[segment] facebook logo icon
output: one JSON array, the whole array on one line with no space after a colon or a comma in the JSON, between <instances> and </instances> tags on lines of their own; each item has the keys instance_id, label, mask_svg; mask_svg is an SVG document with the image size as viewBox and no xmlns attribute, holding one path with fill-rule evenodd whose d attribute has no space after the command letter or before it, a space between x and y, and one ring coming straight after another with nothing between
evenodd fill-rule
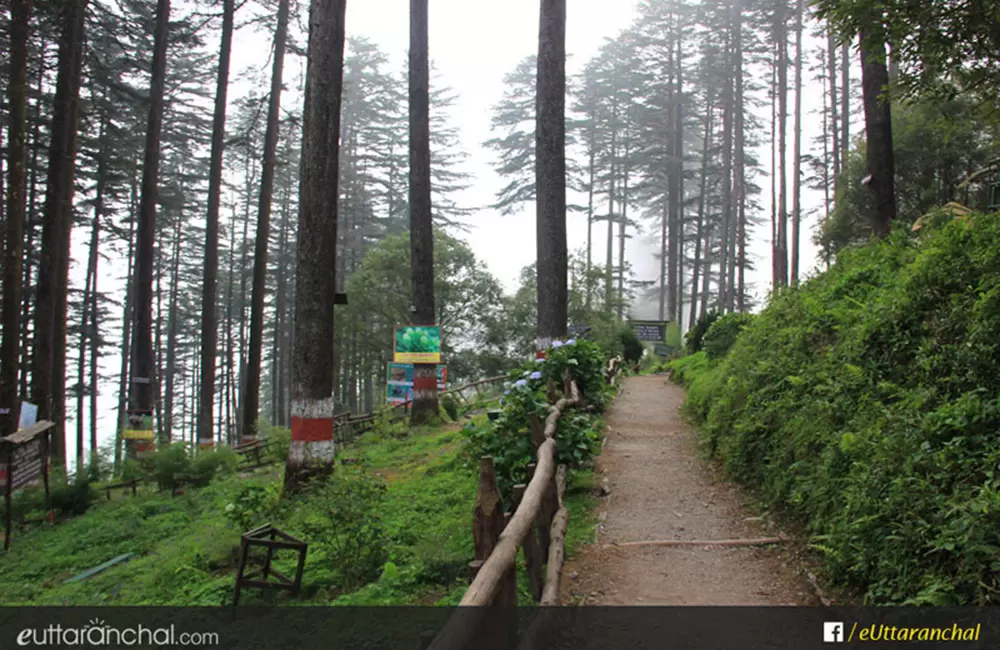
<instances>
[{"instance_id":1,"label":"facebook logo icon","mask_svg":"<svg viewBox=\"0 0 1000 650\"><path fill-rule=\"evenodd\" d=\"M823 638L824 642L844 642L844 626L842 622L824 622L823 627Z\"/></svg>"}]
</instances>

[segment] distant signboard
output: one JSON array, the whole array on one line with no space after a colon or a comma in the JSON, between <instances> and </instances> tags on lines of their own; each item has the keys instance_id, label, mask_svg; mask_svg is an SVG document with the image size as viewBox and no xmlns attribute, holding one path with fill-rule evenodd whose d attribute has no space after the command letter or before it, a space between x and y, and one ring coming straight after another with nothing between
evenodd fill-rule
<instances>
[{"instance_id":1,"label":"distant signboard","mask_svg":"<svg viewBox=\"0 0 1000 650\"><path fill-rule=\"evenodd\" d=\"M578 324L574 325L569 325L567 329L567 333L572 336L581 336L585 334L591 330L591 326L587 325Z\"/></svg>"},{"instance_id":2,"label":"distant signboard","mask_svg":"<svg viewBox=\"0 0 1000 650\"><path fill-rule=\"evenodd\" d=\"M122 433L122 437L127 440L153 440L155 436L152 423L153 413L151 409L144 409L142 410L129 410L127 413L127 423L125 428Z\"/></svg>"},{"instance_id":3,"label":"distant signboard","mask_svg":"<svg viewBox=\"0 0 1000 650\"><path fill-rule=\"evenodd\" d=\"M673 353L673 348L669 346L658 343L654 345L654 353L662 357L668 357Z\"/></svg>"},{"instance_id":4,"label":"distant signboard","mask_svg":"<svg viewBox=\"0 0 1000 650\"><path fill-rule=\"evenodd\" d=\"M17 490L21 488L40 484L43 466L42 443L39 438L35 438L25 443L12 447L11 452L11 458L12 474L10 482L11 490ZM10 470L9 466L5 471Z\"/></svg>"},{"instance_id":5,"label":"distant signboard","mask_svg":"<svg viewBox=\"0 0 1000 650\"><path fill-rule=\"evenodd\" d=\"M393 362L400 363L437 364L441 362L441 327L436 325L422 326L397 326L395 330L394 355Z\"/></svg>"},{"instance_id":6,"label":"distant signboard","mask_svg":"<svg viewBox=\"0 0 1000 650\"><path fill-rule=\"evenodd\" d=\"M400 404L413 399L413 364L389 362L388 366L387 379L387 402L391 404ZM446 385L447 373L447 366L437 365L437 386L439 391L443 391Z\"/></svg>"},{"instance_id":7,"label":"distant signboard","mask_svg":"<svg viewBox=\"0 0 1000 650\"><path fill-rule=\"evenodd\" d=\"M4 546L5 550L9 548L12 528L11 514L12 510L12 495L16 490L40 483L44 483L46 505L49 509L49 520L53 522L48 479L49 465L48 458L50 429L54 426L53 422L44 420L20 429L15 433L0 439L0 457L3 461L0 465L0 478L5 498L5 535Z\"/></svg>"},{"instance_id":8,"label":"distant signboard","mask_svg":"<svg viewBox=\"0 0 1000 650\"><path fill-rule=\"evenodd\" d=\"M641 341L654 342L663 342L666 337L666 327L669 321L631 321L630 323L636 335Z\"/></svg>"}]
</instances>

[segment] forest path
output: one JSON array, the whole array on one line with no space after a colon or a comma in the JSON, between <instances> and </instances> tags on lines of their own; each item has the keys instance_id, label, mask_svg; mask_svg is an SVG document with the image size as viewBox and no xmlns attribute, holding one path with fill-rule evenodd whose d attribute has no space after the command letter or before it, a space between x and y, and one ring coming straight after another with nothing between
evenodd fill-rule
<instances>
[{"instance_id":1,"label":"forest path","mask_svg":"<svg viewBox=\"0 0 1000 650\"><path fill-rule=\"evenodd\" d=\"M601 499L596 543L584 547L565 567L561 601L565 604L616 605L819 605L798 561L783 545L760 546L613 546L627 542L654 540L698 540L749 539L780 536L773 530L765 530L760 517L754 517L738 487L718 477L718 470L702 458L695 433L679 414L685 392L662 376L628 376L608 413L605 447L597 462L595 476L610 485L610 495Z\"/></svg>"}]
</instances>

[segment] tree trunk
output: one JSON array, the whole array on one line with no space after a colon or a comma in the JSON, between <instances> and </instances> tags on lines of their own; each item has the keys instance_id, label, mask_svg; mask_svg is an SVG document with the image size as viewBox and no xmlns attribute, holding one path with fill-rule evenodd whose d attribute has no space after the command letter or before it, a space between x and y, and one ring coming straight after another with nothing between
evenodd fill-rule
<instances>
[{"instance_id":1,"label":"tree trunk","mask_svg":"<svg viewBox=\"0 0 1000 650\"><path fill-rule=\"evenodd\" d=\"M133 166L131 181L129 225L126 291L123 309L122 328L122 338L120 372L114 467L114 475L119 475L122 468L121 458L123 443L123 431L126 427L126 415L130 368L130 362L132 351L132 315L134 310L135 292L134 264L135 242L135 225L137 221L137 181L134 167Z\"/></svg>"},{"instance_id":2,"label":"tree trunk","mask_svg":"<svg viewBox=\"0 0 1000 650\"><path fill-rule=\"evenodd\" d=\"M675 299L675 310L669 317L680 325L683 321L683 304L684 220L683 210L684 204L684 172L683 85L683 62L682 37L679 29L676 39L676 56L674 62L676 78L676 86L674 94L673 153L673 177L672 203L673 208L672 225L676 230L673 260L677 295Z\"/></svg>"},{"instance_id":3,"label":"tree trunk","mask_svg":"<svg viewBox=\"0 0 1000 650\"><path fill-rule=\"evenodd\" d=\"M777 131L778 147L778 217L777 226L778 276L775 283L775 288L788 286L788 233L787 188L786 136L787 126L787 71L788 66L787 55L787 21L783 3L778 3L778 14L776 19L778 117Z\"/></svg>"},{"instance_id":4,"label":"tree trunk","mask_svg":"<svg viewBox=\"0 0 1000 650\"><path fill-rule=\"evenodd\" d=\"M154 320L155 326L153 340L153 375L154 379L153 388L153 394L156 428L158 444L165 445L170 444L170 439L166 435L165 420L163 416L162 385L164 355L163 350L163 338L162 334L164 321L163 310L163 256L162 247L158 241L156 247L157 252L155 260L154 272L155 284L155 313Z\"/></svg>"},{"instance_id":5,"label":"tree trunk","mask_svg":"<svg viewBox=\"0 0 1000 650\"><path fill-rule=\"evenodd\" d=\"M829 128L832 139L832 153L834 196L835 198L841 171L841 163L840 156L841 150L839 141L840 133L838 125L838 103L837 84L836 45L832 27L827 25L827 72L829 91Z\"/></svg>"},{"instance_id":6,"label":"tree trunk","mask_svg":"<svg viewBox=\"0 0 1000 650\"><path fill-rule=\"evenodd\" d=\"M151 415L154 407L155 372L152 333L153 273L155 257L155 237L160 144L163 118L163 101L166 65L167 35L170 7L170 0L158 0L148 122L146 137L136 250L136 299L134 317L134 355L132 365L129 399L130 409L143 412L144 417ZM132 454L148 445L132 445Z\"/></svg>"},{"instance_id":7,"label":"tree trunk","mask_svg":"<svg viewBox=\"0 0 1000 650\"><path fill-rule=\"evenodd\" d=\"M94 270L91 291L90 322L88 333L91 347L90 354L90 447L92 455L97 456L100 452L98 445L98 418L99 370L100 334L100 315L98 309L99 291L98 293L99 274L98 267L100 258L97 254L94 261ZM103 214L103 204L99 210ZM95 228L99 224L95 223Z\"/></svg>"},{"instance_id":8,"label":"tree trunk","mask_svg":"<svg viewBox=\"0 0 1000 650\"><path fill-rule=\"evenodd\" d=\"M282 84L283 62L287 36L289 9L289 0L280 0L278 7L278 22L274 42L274 53L270 96L265 139L254 260L247 373L245 377L244 406L242 410L243 423L242 428L244 436L254 437L257 433L256 425L259 415L264 299L266 288L268 245L270 233L270 220L279 126L280 99Z\"/></svg>"},{"instance_id":9,"label":"tree trunk","mask_svg":"<svg viewBox=\"0 0 1000 650\"><path fill-rule=\"evenodd\" d=\"M606 264L604 308L609 309L612 302L612 286L614 258L613 249L614 224L616 219L615 210L615 192L617 176L617 145L618 119L617 92L612 98L612 112L610 150L610 166L608 199Z\"/></svg>"},{"instance_id":10,"label":"tree trunk","mask_svg":"<svg viewBox=\"0 0 1000 650\"><path fill-rule=\"evenodd\" d=\"M777 140L775 136L777 129L777 61L772 58L771 75L771 136L770 140L771 166L771 213L770 217L771 233L771 249L772 291L778 286L779 270L778 226L777 187L778 183L777 164Z\"/></svg>"},{"instance_id":11,"label":"tree trunk","mask_svg":"<svg viewBox=\"0 0 1000 650\"><path fill-rule=\"evenodd\" d=\"M545 350L554 339L565 337L567 329L567 304L568 300L567 273L565 122L565 48L566 0L540 0L540 13L536 93L536 214L537 278L537 311L538 315L536 349Z\"/></svg>"},{"instance_id":12,"label":"tree trunk","mask_svg":"<svg viewBox=\"0 0 1000 650\"><path fill-rule=\"evenodd\" d=\"M743 74L742 27L742 6L740 2L733 2L734 21L733 33L735 57L734 68L735 103L734 118L734 188L733 195L736 224L736 256L737 276L735 284L736 295L735 306L740 313L745 310L746 235L745 144L745 114Z\"/></svg>"},{"instance_id":13,"label":"tree trunk","mask_svg":"<svg viewBox=\"0 0 1000 650\"><path fill-rule=\"evenodd\" d=\"M8 159L7 212L5 216L5 242L3 252L2 322L3 336L0 352L0 435L8 435L17 429L19 414L18 386L20 351L22 261L25 230L26 195L25 168L27 57L27 47L32 0L12 0L10 30L10 49L8 91L9 128L8 133Z\"/></svg>"},{"instance_id":14,"label":"tree trunk","mask_svg":"<svg viewBox=\"0 0 1000 650\"><path fill-rule=\"evenodd\" d=\"M275 301L276 321L273 380L274 386L274 425L279 426L285 426L286 419L285 408L285 361L287 349L287 336L286 332L287 322L286 316L288 301L287 263L288 249L288 228L290 208L290 191L286 186L283 201L279 235L278 265Z\"/></svg>"},{"instance_id":15,"label":"tree trunk","mask_svg":"<svg viewBox=\"0 0 1000 650\"><path fill-rule=\"evenodd\" d=\"M722 182L722 220L721 247L722 253L719 278L720 306L724 311L732 311L733 290L729 278L733 275L729 269L736 263L730 252L730 241L735 238L732 210L733 129L733 118L734 108L732 62L735 55L731 50L733 44L729 42L727 49L727 72L723 94L723 117L722 122L723 134L722 155L723 159Z\"/></svg>"},{"instance_id":16,"label":"tree trunk","mask_svg":"<svg viewBox=\"0 0 1000 650\"><path fill-rule=\"evenodd\" d=\"M801 97L802 93L803 21L803 0L798 0L796 7L796 32L795 93L793 135L794 139L793 148L792 210L792 236L790 282L793 287L798 285L799 270L801 205L801 147L802 129L801 120L802 106Z\"/></svg>"},{"instance_id":17,"label":"tree trunk","mask_svg":"<svg viewBox=\"0 0 1000 650\"><path fill-rule=\"evenodd\" d=\"M627 215L629 178L629 140L627 136L623 154L622 198L621 203L622 214L619 220L619 232L618 263L617 304L616 311L618 319L622 320L625 304L624 287L625 265L625 250Z\"/></svg>"},{"instance_id":18,"label":"tree trunk","mask_svg":"<svg viewBox=\"0 0 1000 650\"><path fill-rule=\"evenodd\" d=\"M84 427L85 391L87 374L86 355L89 342L91 355L96 354L96 315L97 301L96 297L97 269L99 259L100 223L103 213L107 160L107 137L108 118L103 114L98 138L100 149L98 153L97 172L92 230L82 303L82 312L79 343L76 418L77 437L76 466L79 475L85 465L84 442ZM91 439L91 455L97 454L96 441ZM90 388L92 393L96 392L96 382L92 381Z\"/></svg>"},{"instance_id":19,"label":"tree trunk","mask_svg":"<svg viewBox=\"0 0 1000 650\"><path fill-rule=\"evenodd\" d=\"M292 413L291 442L284 481L286 488L293 490L311 475L332 472L335 448L333 437L333 376L332 371L334 332L333 314L336 286L336 257L339 168L338 162L344 46L345 0L312 0L310 15L309 51L305 99L302 173L300 177L300 210L297 252L295 318L292 376Z\"/></svg>"},{"instance_id":20,"label":"tree trunk","mask_svg":"<svg viewBox=\"0 0 1000 650\"><path fill-rule=\"evenodd\" d=\"M894 191L894 163L890 104L888 94L888 73L885 57L885 43L878 34L861 32L862 87L863 91L867 145L866 150L869 175L868 186L873 196L872 227L876 237L884 237L889 234L896 211Z\"/></svg>"},{"instance_id":21,"label":"tree trunk","mask_svg":"<svg viewBox=\"0 0 1000 650\"><path fill-rule=\"evenodd\" d=\"M221 198L228 83L235 8L235 0L223 0L223 20L216 89L210 162L204 267L203 272L201 334L201 385L197 424L199 446L207 448L213 445L213 406L216 388L216 366L218 333L217 312L217 299L219 216Z\"/></svg>"},{"instance_id":22,"label":"tree trunk","mask_svg":"<svg viewBox=\"0 0 1000 650\"><path fill-rule=\"evenodd\" d=\"M689 320L691 327L696 321L697 313L699 277L703 263L702 256L710 265L711 255L711 250L706 240L703 253L702 241L705 229L704 224L708 172L714 111L711 89L709 89L706 106L705 128L702 141L701 162L696 229L697 235L692 277L691 294L691 302ZM707 291L703 290L700 297L703 312L708 299ZM706 269L705 276L709 274Z\"/></svg>"},{"instance_id":23,"label":"tree trunk","mask_svg":"<svg viewBox=\"0 0 1000 650\"><path fill-rule=\"evenodd\" d=\"M53 387L66 379L57 377L59 368L65 365L65 293L61 290L66 284L62 269L68 269L68 253L74 189L78 101L82 64L82 48L87 0L66 1L60 5L59 14L61 29L55 103L50 128L51 138L38 283L36 287L35 336L32 369L32 392L40 420L56 418L60 400L65 397L54 395ZM65 430L63 421L54 419L56 426L51 435L50 458L56 466L65 466Z\"/></svg>"},{"instance_id":24,"label":"tree trunk","mask_svg":"<svg viewBox=\"0 0 1000 650\"><path fill-rule=\"evenodd\" d=\"M587 234L585 275L585 310L589 313L591 309L592 301L592 289L590 281L592 264L592 242L594 215L594 202L595 162L596 146L591 135L591 140L589 144L588 167L589 176L588 193Z\"/></svg>"},{"instance_id":25,"label":"tree trunk","mask_svg":"<svg viewBox=\"0 0 1000 650\"><path fill-rule=\"evenodd\" d=\"M225 437L227 445L233 445L235 440L234 435L235 419L234 414L235 392L235 349L233 332L234 322L233 313L234 303L236 231L236 212L234 206L230 228L229 263L225 323L226 348L225 407Z\"/></svg>"},{"instance_id":26,"label":"tree trunk","mask_svg":"<svg viewBox=\"0 0 1000 650\"><path fill-rule=\"evenodd\" d=\"M33 251L36 227L38 222L37 196L38 192L39 156L42 148L41 125L43 112L41 107L43 91L47 76L44 71L45 53L44 47L41 54L42 69L39 74L33 116L34 125L32 137L31 171L28 191L26 237L23 251ZM22 325L33 321L33 292L29 290L33 280L33 256L22 256L23 269L22 302ZM19 395L24 396L29 394L28 369L31 364L31 329L21 326L20 342L21 366Z\"/></svg>"},{"instance_id":27,"label":"tree trunk","mask_svg":"<svg viewBox=\"0 0 1000 650\"><path fill-rule=\"evenodd\" d=\"M849 60L849 44L843 44L841 48L841 73L840 96L840 124L841 128L840 143L840 156L841 172L845 169L847 165L850 142L850 83Z\"/></svg>"},{"instance_id":28,"label":"tree trunk","mask_svg":"<svg viewBox=\"0 0 1000 650\"><path fill-rule=\"evenodd\" d=\"M416 325L433 325L435 320L434 272L429 127L428 4L428 0L410 0L409 100L410 226L412 290L412 323ZM422 424L438 414L438 402L435 364L415 364L413 375L413 402L411 413L411 424Z\"/></svg>"},{"instance_id":29,"label":"tree trunk","mask_svg":"<svg viewBox=\"0 0 1000 650\"><path fill-rule=\"evenodd\" d=\"M177 349L178 321L179 270L181 257L182 213L177 213L173 241L173 248L171 264L171 283L168 301L166 355L164 409L164 417L162 424L164 439L168 442L173 442L173 427L175 396L175 383L178 351ZM183 440L184 430L182 424L181 431L181 439ZM184 404L181 400L182 413Z\"/></svg>"}]
</instances>

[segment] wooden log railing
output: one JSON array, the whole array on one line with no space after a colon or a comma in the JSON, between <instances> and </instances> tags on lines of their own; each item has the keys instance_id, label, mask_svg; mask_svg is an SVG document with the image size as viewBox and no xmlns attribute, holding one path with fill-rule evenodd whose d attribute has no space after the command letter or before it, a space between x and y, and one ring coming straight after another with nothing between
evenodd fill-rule
<instances>
[{"instance_id":1,"label":"wooden log railing","mask_svg":"<svg viewBox=\"0 0 1000 650\"><path fill-rule=\"evenodd\" d=\"M473 574L472 582L460 603L460 609L428 646L432 650L457 650L461 648L491 646L510 647L514 639L517 598L516 561L519 549L524 548L532 594L543 605L557 605L568 513L562 501L566 480L566 466L556 467L555 455L556 449L555 433L560 417L571 407L583 403L580 391L567 373L564 377L563 394L550 408L544 423L534 420L531 427L537 462L530 470L529 484L514 486L515 507L502 520L498 514L503 511L491 457L481 459L479 488L474 516L474 536L476 543L476 558L470 567ZM501 614L486 619L489 609ZM543 561L545 565L544 578L541 572Z\"/></svg>"},{"instance_id":2,"label":"wooden log railing","mask_svg":"<svg viewBox=\"0 0 1000 650\"><path fill-rule=\"evenodd\" d=\"M514 485L512 510L499 518L502 508L492 457L481 458L479 485L473 521L476 557L470 564L471 583L460 603L460 608L435 637L421 637L420 647L429 650L457 650L467 648L512 648L517 644L516 631L517 584L516 577L516 560L519 548L523 550L530 591L534 600L544 607L558 605L561 577L565 556L565 540L568 523L568 510L563 501L567 478L565 465L555 466L555 434L559 420L568 408L580 405L583 400L577 385L566 372L564 377L562 395L550 408L544 423L532 416L529 422L537 463L528 466L529 483ZM540 639L550 620L549 610L542 609L525 632L518 647L522 650L535 650L543 645ZM615 385L623 368L622 360L616 357L610 360L605 370L607 384ZM554 385L549 384L549 394L554 395Z\"/></svg>"},{"instance_id":3,"label":"wooden log railing","mask_svg":"<svg viewBox=\"0 0 1000 650\"><path fill-rule=\"evenodd\" d=\"M465 396L464 391L475 388L477 396L481 401L483 398L482 386L489 384L496 384L508 379L508 375L500 375L478 380L456 387L450 388L440 392L438 396L448 395L452 395L459 399L467 407L473 406ZM412 400L408 400L404 402L387 406L386 409L402 409L403 413L395 416L393 419L402 419L406 417L409 409L412 405Z\"/></svg>"}]
</instances>

